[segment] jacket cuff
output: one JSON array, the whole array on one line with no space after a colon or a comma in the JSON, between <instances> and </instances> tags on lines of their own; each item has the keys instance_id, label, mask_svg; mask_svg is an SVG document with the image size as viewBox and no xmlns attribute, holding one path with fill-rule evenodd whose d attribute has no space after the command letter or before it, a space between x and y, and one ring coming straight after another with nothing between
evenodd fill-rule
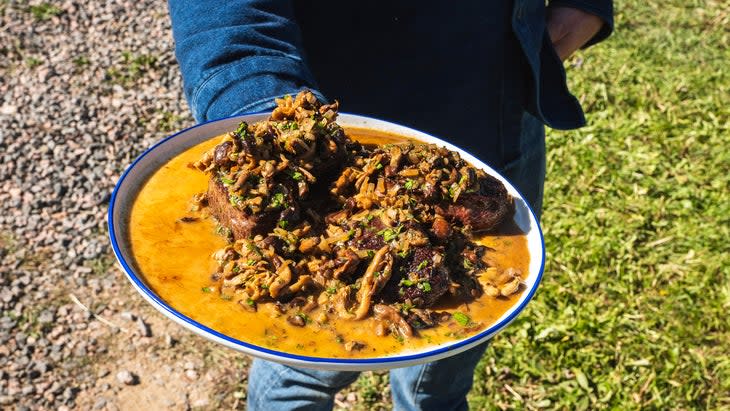
<instances>
[{"instance_id":1,"label":"jacket cuff","mask_svg":"<svg viewBox=\"0 0 730 411\"><path fill-rule=\"evenodd\" d=\"M595 44L609 37L614 28L613 9L613 4L612 0L593 1L581 0L551 0L548 7L568 7L578 9L597 16L603 20L604 24L600 31L581 48L586 48Z\"/></svg>"},{"instance_id":2,"label":"jacket cuff","mask_svg":"<svg viewBox=\"0 0 730 411\"><path fill-rule=\"evenodd\" d=\"M284 56L264 56L259 55L244 58L236 62L225 65L208 76L192 92L190 102L194 117L199 122L207 121L245 113L254 113L269 110L275 107L274 99L288 94L295 95L298 91L311 88L315 83L303 62ZM317 90L311 90L320 100L327 101Z\"/></svg>"}]
</instances>

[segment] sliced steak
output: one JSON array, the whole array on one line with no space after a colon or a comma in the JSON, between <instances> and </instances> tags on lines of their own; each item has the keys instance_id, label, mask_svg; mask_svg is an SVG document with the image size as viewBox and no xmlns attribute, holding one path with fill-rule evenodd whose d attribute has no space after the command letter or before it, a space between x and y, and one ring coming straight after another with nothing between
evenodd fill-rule
<instances>
[{"instance_id":1,"label":"sliced steak","mask_svg":"<svg viewBox=\"0 0 730 411\"><path fill-rule=\"evenodd\" d=\"M392 277L384 289L382 294L384 300L392 302L405 302L409 300L414 307L423 308L433 305L448 290L451 281L449 271L445 265L445 258L442 250L437 247L418 247L405 259L400 258L396 263Z\"/></svg>"},{"instance_id":2,"label":"sliced steak","mask_svg":"<svg viewBox=\"0 0 730 411\"><path fill-rule=\"evenodd\" d=\"M462 193L456 202L437 206L437 211L452 221L471 226L474 231L488 231L495 228L514 212L514 204L513 200L502 183L491 175L480 179L480 189L478 193Z\"/></svg>"},{"instance_id":3,"label":"sliced steak","mask_svg":"<svg viewBox=\"0 0 730 411\"><path fill-rule=\"evenodd\" d=\"M231 230L231 232L236 240L248 238L257 234L265 234L272 230L276 223L278 218L279 211L275 210L262 212L250 215L243 210L241 210L230 203L228 189L219 181L215 177L209 181L207 196L209 208L211 213L221 225Z\"/></svg>"}]
</instances>

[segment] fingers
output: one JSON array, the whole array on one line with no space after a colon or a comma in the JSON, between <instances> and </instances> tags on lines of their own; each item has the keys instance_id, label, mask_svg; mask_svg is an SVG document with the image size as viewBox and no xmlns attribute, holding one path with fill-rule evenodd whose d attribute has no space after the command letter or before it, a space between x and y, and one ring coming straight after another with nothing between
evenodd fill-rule
<instances>
[{"instance_id":1,"label":"fingers","mask_svg":"<svg viewBox=\"0 0 730 411\"><path fill-rule=\"evenodd\" d=\"M554 48L561 61L564 61L584 44L583 37L575 33L569 33L569 34L561 38L558 42L554 42L553 45Z\"/></svg>"},{"instance_id":2,"label":"fingers","mask_svg":"<svg viewBox=\"0 0 730 411\"><path fill-rule=\"evenodd\" d=\"M560 59L564 60L586 43L599 31L603 24L602 20L596 16L577 9L565 7L557 7L549 10L547 22L547 28L550 39Z\"/></svg>"}]
</instances>

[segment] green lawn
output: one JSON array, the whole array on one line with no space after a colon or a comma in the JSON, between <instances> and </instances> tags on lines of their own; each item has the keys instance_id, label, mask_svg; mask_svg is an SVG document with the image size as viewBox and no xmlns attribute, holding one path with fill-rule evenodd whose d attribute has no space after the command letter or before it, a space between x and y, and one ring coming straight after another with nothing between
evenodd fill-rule
<instances>
[{"instance_id":1,"label":"green lawn","mask_svg":"<svg viewBox=\"0 0 730 411\"><path fill-rule=\"evenodd\" d=\"M473 409L520 409L529 408L572 409L730 409L730 246L730 53L730 4L726 2L624 2L617 3L616 32L608 41L576 56L567 64L571 87L588 113L589 126L575 132L548 132L548 169L543 224L548 255L545 276L536 298L520 318L494 341L478 369L470 401Z\"/></svg>"},{"instance_id":2,"label":"green lawn","mask_svg":"<svg viewBox=\"0 0 730 411\"><path fill-rule=\"evenodd\" d=\"M726 2L644 2L633 0L616 3L616 33L607 41L572 58L567 64L571 87L587 112L589 126L573 132L548 132L548 171L543 223L548 254L545 277L536 297L517 321L495 339L479 366L470 398L471 409L730 409L730 274L730 77L730 3ZM364 409L387 406L386 380L382 374L366 373L353 387Z\"/></svg>"}]
</instances>

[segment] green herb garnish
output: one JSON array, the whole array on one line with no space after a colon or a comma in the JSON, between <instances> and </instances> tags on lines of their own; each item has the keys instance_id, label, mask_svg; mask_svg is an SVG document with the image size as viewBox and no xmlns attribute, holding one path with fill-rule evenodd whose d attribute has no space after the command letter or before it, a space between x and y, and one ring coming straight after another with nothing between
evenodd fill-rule
<instances>
[{"instance_id":1,"label":"green herb garnish","mask_svg":"<svg viewBox=\"0 0 730 411\"><path fill-rule=\"evenodd\" d=\"M245 243L248 250L253 252L259 256L259 257L263 257L263 255L261 251L258 246L251 242Z\"/></svg>"},{"instance_id":2,"label":"green herb garnish","mask_svg":"<svg viewBox=\"0 0 730 411\"><path fill-rule=\"evenodd\" d=\"M400 233L403 227L400 225L396 227L384 229L378 232L379 235L382 235L385 242L389 242L396 239Z\"/></svg>"},{"instance_id":3,"label":"green herb garnish","mask_svg":"<svg viewBox=\"0 0 730 411\"><path fill-rule=\"evenodd\" d=\"M243 137L247 134L248 124L245 122L240 122L235 132L238 136Z\"/></svg>"},{"instance_id":4,"label":"green herb garnish","mask_svg":"<svg viewBox=\"0 0 730 411\"><path fill-rule=\"evenodd\" d=\"M465 314L462 313L457 311L452 314L453 319L458 323L463 326L466 326L471 323L471 321L470 317Z\"/></svg>"},{"instance_id":5,"label":"green herb garnish","mask_svg":"<svg viewBox=\"0 0 730 411\"><path fill-rule=\"evenodd\" d=\"M301 181L304 177L302 173L298 171L296 171L290 176L296 181Z\"/></svg>"},{"instance_id":6,"label":"green herb garnish","mask_svg":"<svg viewBox=\"0 0 730 411\"><path fill-rule=\"evenodd\" d=\"M213 290L209 287L203 287L201 288L202 292L207 293L213 292L211 291Z\"/></svg>"},{"instance_id":7,"label":"green herb garnish","mask_svg":"<svg viewBox=\"0 0 730 411\"><path fill-rule=\"evenodd\" d=\"M275 193L271 198L270 202L270 206L273 208L285 208L285 198L283 193Z\"/></svg>"},{"instance_id":8,"label":"green herb garnish","mask_svg":"<svg viewBox=\"0 0 730 411\"><path fill-rule=\"evenodd\" d=\"M234 194L230 194L229 196L229 200L230 204L235 206L240 204L244 199L244 197L239 195Z\"/></svg>"}]
</instances>

